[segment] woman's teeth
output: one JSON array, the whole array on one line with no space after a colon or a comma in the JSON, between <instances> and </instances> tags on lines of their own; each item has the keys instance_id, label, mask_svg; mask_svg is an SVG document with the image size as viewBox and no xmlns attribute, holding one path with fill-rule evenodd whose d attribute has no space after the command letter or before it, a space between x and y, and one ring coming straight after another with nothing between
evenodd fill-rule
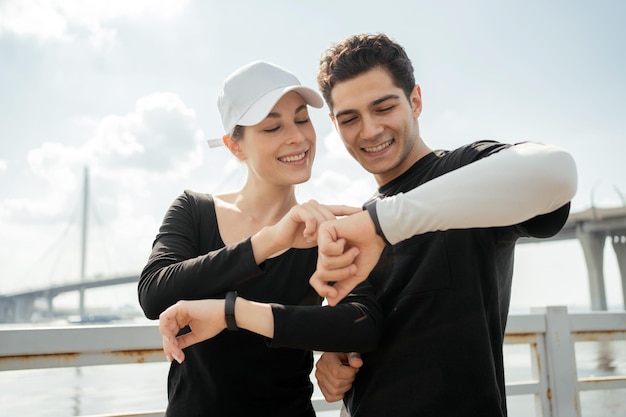
<instances>
[{"instance_id":1,"label":"woman's teeth","mask_svg":"<svg viewBox=\"0 0 626 417\"><path fill-rule=\"evenodd\" d=\"M306 155L306 151L302 153L297 155L288 156L279 158L280 161L285 162L294 162L302 160Z\"/></svg>"}]
</instances>

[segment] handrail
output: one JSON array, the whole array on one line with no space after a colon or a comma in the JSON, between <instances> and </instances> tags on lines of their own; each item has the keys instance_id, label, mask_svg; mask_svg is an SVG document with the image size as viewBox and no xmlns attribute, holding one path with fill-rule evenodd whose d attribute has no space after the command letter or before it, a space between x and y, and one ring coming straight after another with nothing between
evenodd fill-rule
<instances>
[{"instance_id":1,"label":"handrail","mask_svg":"<svg viewBox=\"0 0 626 417\"><path fill-rule=\"evenodd\" d=\"M524 315L510 315L506 330L505 344L528 344L531 350L532 381L506 383L507 396L531 394L535 396L537 411L544 417L581 417L579 391L626 388L626 376L615 376L578 378L574 346L576 342L618 340L626 340L626 312L567 313L567 307L545 307ZM123 325L77 326L0 329L0 371L26 369L157 362L165 361L161 346L161 338L156 323ZM339 410L340 402L327 403L322 399L314 399L314 406L317 411ZM129 417L149 417L163 415L161 410L122 415Z\"/></svg>"}]
</instances>

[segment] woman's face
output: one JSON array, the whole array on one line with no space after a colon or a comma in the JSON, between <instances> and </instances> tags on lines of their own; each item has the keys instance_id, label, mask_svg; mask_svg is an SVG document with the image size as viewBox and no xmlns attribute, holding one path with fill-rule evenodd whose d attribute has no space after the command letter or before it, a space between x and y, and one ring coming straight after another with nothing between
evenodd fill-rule
<instances>
[{"instance_id":1,"label":"woman's face","mask_svg":"<svg viewBox=\"0 0 626 417\"><path fill-rule=\"evenodd\" d=\"M308 114L308 108L303 98L296 92L289 92L282 97L273 108L267 117L257 125L244 127L243 138L238 141L241 151L239 157L247 163L250 175L255 175L259 180L274 183L278 185L292 185L305 182L310 178L315 152L316 134Z\"/></svg>"}]
</instances>

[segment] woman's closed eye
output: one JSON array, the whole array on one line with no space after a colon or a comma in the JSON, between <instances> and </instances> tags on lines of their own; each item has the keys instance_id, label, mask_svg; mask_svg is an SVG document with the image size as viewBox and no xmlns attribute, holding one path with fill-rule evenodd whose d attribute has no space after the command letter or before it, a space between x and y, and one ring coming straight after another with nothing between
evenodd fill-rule
<instances>
[{"instance_id":1,"label":"woman's closed eye","mask_svg":"<svg viewBox=\"0 0 626 417\"><path fill-rule=\"evenodd\" d=\"M270 133L278 131L281 127L280 125L272 127L263 129L263 132Z\"/></svg>"}]
</instances>

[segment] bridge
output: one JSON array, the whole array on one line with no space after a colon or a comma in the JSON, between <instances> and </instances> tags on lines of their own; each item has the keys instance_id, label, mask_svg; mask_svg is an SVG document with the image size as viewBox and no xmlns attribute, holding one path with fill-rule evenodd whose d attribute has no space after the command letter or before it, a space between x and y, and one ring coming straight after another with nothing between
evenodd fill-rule
<instances>
[{"instance_id":1,"label":"bridge","mask_svg":"<svg viewBox=\"0 0 626 417\"><path fill-rule=\"evenodd\" d=\"M82 292L88 289L104 287L132 283L137 283L139 279L139 275L131 275L117 277L83 281L74 283L57 285L44 288L25 291L8 295L0 295L0 323L25 322L30 321L32 316L35 311L35 303L37 300L44 299L48 307L47 312L50 316L54 316L53 299L60 294L75 291ZM81 310L81 317L85 315Z\"/></svg>"},{"instance_id":2,"label":"bridge","mask_svg":"<svg viewBox=\"0 0 626 417\"><path fill-rule=\"evenodd\" d=\"M566 223L560 232L553 237L546 239L520 239L519 244L548 242L571 239L577 239L582 246L587 266L592 310L607 311L607 305L604 275L604 252L606 241L610 241L615 252L621 277L624 305L626 309L626 206L616 208L591 208L581 212L571 213ZM76 291L83 292L88 289L138 282L138 275L125 276L95 280L85 280L74 283L54 286L7 295L0 295L0 323L15 322L29 322L34 312L36 300L44 299L48 305L48 315L53 315L53 299L61 293ZM81 308L81 316L85 312Z\"/></svg>"},{"instance_id":3,"label":"bridge","mask_svg":"<svg viewBox=\"0 0 626 417\"><path fill-rule=\"evenodd\" d=\"M518 243L534 243L573 239L577 239L582 247L587 267L591 306L592 310L607 311L607 305L604 274L604 251L607 240L610 241L616 256L621 279L623 305L626 310L626 206L613 208L602 208L592 207L586 210L570 214L566 223L560 232L552 238L544 239L523 239Z\"/></svg>"}]
</instances>

